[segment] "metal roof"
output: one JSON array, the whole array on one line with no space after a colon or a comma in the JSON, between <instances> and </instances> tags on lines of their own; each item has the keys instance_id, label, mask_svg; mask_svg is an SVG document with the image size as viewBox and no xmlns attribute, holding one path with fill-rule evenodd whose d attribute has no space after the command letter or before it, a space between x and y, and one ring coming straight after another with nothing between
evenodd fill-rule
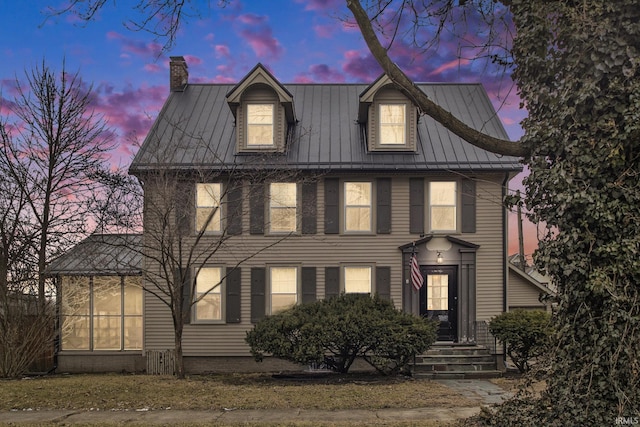
<instances>
[{"instance_id":1,"label":"metal roof","mask_svg":"<svg viewBox=\"0 0 640 427\"><path fill-rule=\"evenodd\" d=\"M417 152L368 152L362 135L361 124L357 123L360 95L370 85L358 84L295 84L283 85L292 94L298 121L295 125L285 154L257 155L236 152L235 120L226 100L226 94L237 85L224 84L189 84L183 92L172 92L130 167L130 173L156 169L160 166L178 169L203 168L253 168L259 160L261 166L274 166L310 170L429 172L427 171L521 171L521 165L516 157L496 155L471 145L428 116L419 117ZM433 100L471 127L498 138L509 139L484 89L481 84L418 84L420 88Z\"/></svg>"},{"instance_id":2,"label":"metal roof","mask_svg":"<svg viewBox=\"0 0 640 427\"><path fill-rule=\"evenodd\" d=\"M142 234L95 234L86 238L64 254L52 261L47 268L46 273L51 276L56 275L132 275L141 274L142 268L142 257L141 253L142 243Z\"/></svg>"}]
</instances>

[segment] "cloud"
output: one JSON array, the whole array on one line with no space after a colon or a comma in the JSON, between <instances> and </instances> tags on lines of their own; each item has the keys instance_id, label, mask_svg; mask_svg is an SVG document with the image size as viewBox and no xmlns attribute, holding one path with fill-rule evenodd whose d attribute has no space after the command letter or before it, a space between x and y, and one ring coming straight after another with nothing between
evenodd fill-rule
<instances>
[{"instance_id":1,"label":"cloud","mask_svg":"<svg viewBox=\"0 0 640 427\"><path fill-rule=\"evenodd\" d=\"M117 32L111 31L106 34L108 40L114 40L120 42L122 53L131 54L135 56L140 57L146 60L150 59L154 61L162 57L162 44L155 42L145 42L128 38Z\"/></svg>"},{"instance_id":2,"label":"cloud","mask_svg":"<svg viewBox=\"0 0 640 427\"><path fill-rule=\"evenodd\" d=\"M295 83L310 83L314 82L331 83L338 83L346 81L343 73L325 64L316 64L310 66L307 72L301 73L293 78Z\"/></svg>"},{"instance_id":3,"label":"cloud","mask_svg":"<svg viewBox=\"0 0 640 427\"><path fill-rule=\"evenodd\" d=\"M294 0L300 4L305 4L305 10L312 11L317 11L336 10L344 3L343 0Z\"/></svg>"},{"instance_id":4,"label":"cloud","mask_svg":"<svg viewBox=\"0 0 640 427\"><path fill-rule=\"evenodd\" d=\"M336 33L336 25L332 24L329 24L325 25L317 25L313 26L313 29L317 37L329 39L334 37Z\"/></svg>"},{"instance_id":5,"label":"cloud","mask_svg":"<svg viewBox=\"0 0 640 427\"><path fill-rule=\"evenodd\" d=\"M215 45L214 50L215 50L216 58L230 58L230 50L228 46L226 45Z\"/></svg>"},{"instance_id":6,"label":"cloud","mask_svg":"<svg viewBox=\"0 0 640 427\"><path fill-rule=\"evenodd\" d=\"M268 17L254 14L243 14L237 16L234 22L234 27L239 35L251 48L257 57L263 59L278 60L282 55L284 50L279 40L274 37L272 29L268 23Z\"/></svg>"},{"instance_id":7,"label":"cloud","mask_svg":"<svg viewBox=\"0 0 640 427\"><path fill-rule=\"evenodd\" d=\"M364 82L371 82L381 75L382 70L369 51L364 51L350 50L344 53L344 59L342 69L345 73L357 81Z\"/></svg>"}]
</instances>

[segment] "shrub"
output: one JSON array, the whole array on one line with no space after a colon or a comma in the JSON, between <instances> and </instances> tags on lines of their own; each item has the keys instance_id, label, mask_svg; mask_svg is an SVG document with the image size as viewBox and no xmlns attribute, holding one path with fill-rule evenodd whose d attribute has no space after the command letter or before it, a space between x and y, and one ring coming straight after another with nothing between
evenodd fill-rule
<instances>
[{"instance_id":1,"label":"shrub","mask_svg":"<svg viewBox=\"0 0 640 427\"><path fill-rule=\"evenodd\" d=\"M533 359L545 352L551 332L550 313L540 310L529 310L517 309L512 311L503 313L493 318L490 323L489 328L491 333L506 346L506 351L521 373L528 371L530 367L529 362Z\"/></svg>"},{"instance_id":2,"label":"shrub","mask_svg":"<svg viewBox=\"0 0 640 427\"><path fill-rule=\"evenodd\" d=\"M391 302L373 296L354 294L344 294L337 297L296 306L272 316L267 317L258 322L252 330L247 332L246 341L250 346L252 354L257 361L261 361L265 353L299 364L324 363L338 372L346 373L357 357L361 357L379 372L385 374L392 374L401 371L415 355L426 351L435 340L435 323L396 309Z\"/></svg>"}]
</instances>

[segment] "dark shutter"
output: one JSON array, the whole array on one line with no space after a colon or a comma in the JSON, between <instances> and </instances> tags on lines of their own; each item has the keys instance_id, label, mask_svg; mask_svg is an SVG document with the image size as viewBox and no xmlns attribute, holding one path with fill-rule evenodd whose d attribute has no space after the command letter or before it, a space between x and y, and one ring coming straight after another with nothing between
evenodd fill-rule
<instances>
[{"instance_id":1,"label":"dark shutter","mask_svg":"<svg viewBox=\"0 0 640 427\"><path fill-rule=\"evenodd\" d=\"M192 293L191 294L192 288L191 272L188 268L184 273L184 277L180 277L180 272L177 268L174 273L174 285L180 286L180 282L182 281L182 305L182 309L184 324L189 324L191 321Z\"/></svg>"},{"instance_id":2,"label":"dark shutter","mask_svg":"<svg viewBox=\"0 0 640 427\"><path fill-rule=\"evenodd\" d=\"M378 296L382 299L389 300L391 299L390 292L390 267L376 267L376 292Z\"/></svg>"},{"instance_id":3,"label":"dark shutter","mask_svg":"<svg viewBox=\"0 0 640 427\"><path fill-rule=\"evenodd\" d=\"M339 234L339 180L336 178L325 178L324 182L325 194L325 216L324 220L325 224L325 234Z\"/></svg>"},{"instance_id":4,"label":"dark shutter","mask_svg":"<svg viewBox=\"0 0 640 427\"><path fill-rule=\"evenodd\" d=\"M229 182L230 186L227 193L227 232L231 235L238 235L242 234L242 182Z\"/></svg>"},{"instance_id":5,"label":"dark shutter","mask_svg":"<svg viewBox=\"0 0 640 427\"><path fill-rule=\"evenodd\" d=\"M195 213L195 183L186 181L177 181L175 186L174 205L176 228L177 234L180 236L186 236L194 233L195 227L194 221Z\"/></svg>"},{"instance_id":6,"label":"dark shutter","mask_svg":"<svg viewBox=\"0 0 640 427\"><path fill-rule=\"evenodd\" d=\"M376 215L377 229L377 234L387 234L391 233L391 178L378 178L376 183L377 191L377 211Z\"/></svg>"},{"instance_id":7,"label":"dark shutter","mask_svg":"<svg viewBox=\"0 0 640 427\"><path fill-rule=\"evenodd\" d=\"M265 293L266 287L266 269L261 267L255 267L251 269L251 322L256 323L265 316L266 302L266 297Z\"/></svg>"},{"instance_id":8,"label":"dark shutter","mask_svg":"<svg viewBox=\"0 0 640 427\"><path fill-rule=\"evenodd\" d=\"M235 268L228 271L226 279L226 308L226 323L240 323L241 317L241 268Z\"/></svg>"},{"instance_id":9,"label":"dark shutter","mask_svg":"<svg viewBox=\"0 0 640 427\"><path fill-rule=\"evenodd\" d=\"M316 280L316 267L302 267L301 272L301 278L302 304L316 301Z\"/></svg>"},{"instance_id":10,"label":"dark shutter","mask_svg":"<svg viewBox=\"0 0 640 427\"><path fill-rule=\"evenodd\" d=\"M302 195L301 199L302 203L301 210L302 220L301 222L302 234L317 234L317 184L314 180L313 182L303 182L301 187L302 191Z\"/></svg>"},{"instance_id":11,"label":"dark shutter","mask_svg":"<svg viewBox=\"0 0 640 427\"><path fill-rule=\"evenodd\" d=\"M252 184L250 190L250 234L264 234L264 221L265 201L264 184Z\"/></svg>"},{"instance_id":12,"label":"dark shutter","mask_svg":"<svg viewBox=\"0 0 640 427\"><path fill-rule=\"evenodd\" d=\"M461 231L464 233L476 233L476 182L471 179L463 179L461 185L462 189L461 204Z\"/></svg>"},{"instance_id":13,"label":"dark shutter","mask_svg":"<svg viewBox=\"0 0 640 427\"><path fill-rule=\"evenodd\" d=\"M340 292L340 267L325 267L325 299L339 296Z\"/></svg>"},{"instance_id":14,"label":"dark shutter","mask_svg":"<svg viewBox=\"0 0 640 427\"><path fill-rule=\"evenodd\" d=\"M410 178L410 233L420 234L424 233L425 211L424 182L423 178Z\"/></svg>"}]
</instances>

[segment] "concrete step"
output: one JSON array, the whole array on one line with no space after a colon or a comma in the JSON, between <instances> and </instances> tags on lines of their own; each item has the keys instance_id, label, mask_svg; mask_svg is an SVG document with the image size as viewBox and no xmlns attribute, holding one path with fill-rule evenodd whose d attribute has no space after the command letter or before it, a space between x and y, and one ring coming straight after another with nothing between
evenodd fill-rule
<instances>
[{"instance_id":1,"label":"concrete step","mask_svg":"<svg viewBox=\"0 0 640 427\"><path fill-rule=\"evenodd\" d=\"M482 371L443 371L421 372L414 372L412 377L423 379L482 379L499 378L503 375L502 371L496 370L484 370Z\"/></svg>"},{"instance_id":2,"label":"concrete step","mask_svg":"<svg viewBox=\"0 0 640 427\"><path fill-rule=\"evenodd\" d=\"M495 357L489 354L479 355L437 355L426 355L416 356L415 364L419 365L422 364L437 364L454 363L458 361L466 363L481 363L486 362L491 363L495 363Z\"/></svg>"}]
</instances>

